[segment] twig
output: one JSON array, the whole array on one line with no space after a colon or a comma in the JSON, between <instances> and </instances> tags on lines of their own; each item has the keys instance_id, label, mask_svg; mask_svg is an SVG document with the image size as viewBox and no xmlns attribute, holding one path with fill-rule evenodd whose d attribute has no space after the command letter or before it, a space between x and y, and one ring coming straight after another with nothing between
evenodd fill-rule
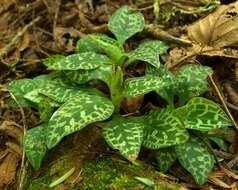
<instances>
[{"instance_id":1,"label":"twig","mask_svg":"<svg viewBox=\"0 0 238 190\"><path fill-rule=\"evenodd\" d=\"M211 75L209 75L209 78L219 98L226 112L230 118L233 123L235 128L237 131L238 133L238 126L232 115L229 110L227 106L223 96L216 84Z\"/></svg>"},{"instance_id":2,"label":"twig","mask_svg":"<svg viewBox=\"0 0 238 190\"><path fill-rule=\"evenodd\" d=\"M61 0L57 0L56 10L55 11L53 23L53 33L55 36L55 32L57 24L59 9L60 11Z\"/></svg>"},{"instance_id":3,"label":"twig","mask_svg":"<svg viewBox=\"0 0 238 190\"><path fill-rule=\"evenodd\" d=\"M165 31L160 29L154 25L152 24L148 25L146 25L145 28L146 31L151 34L155 37L164 41L166 41L170 43L178 44L179 45L189 47L187 46L192 46L192 42L190 41L175 37L169 34Z\"/></svg>"},{"instance_id":4,"label":"twig","mask_svg":"<svg viewBox=\"0 0 238 190\"><path fill-rule=\"evenodd\" d=\"M25 165L25 153L23 148L21 163L20 176L18 188L18 190L22 190L23 188L24 180L26 172L27 166L27 162ZM16 103L20 110L20 112L22 117L23 127L23 137L25 136L27 128L26 120L24 111L22 107L16 98L11 92L6 89L9 93L11 97Z\"/></svg>"},{"instance_id":5,"label":"twig","mask_svg":"<svg viewBox=\"0 0 238 190\"><path fill-rule=\"evenodd\" d=\"M37 17L28 24L24 26L22 30L17 33L12 39L10 43L8 43L5 47L0 50L0 60L7 54L14 49L16 44L18 43L19 39L23 36L25 32L37 22L41 19L41 17ZM10 66L8 65L7 65L8 67Z\"/></svg>"}]
</instances>

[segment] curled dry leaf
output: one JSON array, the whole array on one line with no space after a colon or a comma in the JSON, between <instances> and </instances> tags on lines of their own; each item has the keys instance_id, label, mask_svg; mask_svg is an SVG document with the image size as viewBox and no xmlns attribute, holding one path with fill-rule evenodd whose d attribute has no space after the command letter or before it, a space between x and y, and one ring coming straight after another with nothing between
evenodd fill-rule
<instances>
[{"instance_id":1,"label":"curled dry leaf","mask_svg":"<svg viewBox=\"0 0 238 190\"><path fill-rule=\"evenodd\" d=\"M1 134L5 136L7 140L4 143L3 149L0 149L0 188L13 183L15 181L16 171L17 167L22 155L22 150L23 132L19 125L18 126L15 122L7 121L3 121L0 127Z\"/></svg>"},{"instance_id":2,"label":"curled dry leaf","mask_svg":"<svg viewBox=\"0 0 238 190\"><path fill-rule=\"evenodd\" d=\"M214 48L220 48L233 45L237 45L238 43L238 2L235 2L235 3L227 5L223 5L216 9L216 11L199 21L188 27L188 34L193 41L194 39L194 41L202 46L210 46Z\"/></svg>"}]
</instances>

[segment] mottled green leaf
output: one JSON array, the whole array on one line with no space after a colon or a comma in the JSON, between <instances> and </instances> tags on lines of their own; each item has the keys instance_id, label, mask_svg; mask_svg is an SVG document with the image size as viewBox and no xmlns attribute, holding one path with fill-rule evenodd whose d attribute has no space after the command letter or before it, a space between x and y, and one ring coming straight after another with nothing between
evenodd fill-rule
<instances>
[{"instance_id":1,"label":"mottled green leaf","mask_svg":"<svg viewBox=\"0 0 238 190\"><path fill-rule=\"evenodd\" d=\"M148 148L152 149L156 149L163 148L183 143L187 141L189 137L189 135L187 131L184 127L182 123L179 119L171 109L161 109L159 110L155 110L150 112L147 116L147 125L144 131L144 134L143 145Z\"/></svg>"},{"instance_id":2,"label":"mottled green leaf","mask_svg":"<svg viewBox=\"0 0 238 190\"><path fill-rule=\"evenodd\" d=\"M167 50L169 47L168 45L161 41L156 40L158 41L148 41L141 44L140 44L138 48L133 51L127 54L129 58L128 63L134 62L136 60L144 61L148 63L157 68L161 67L160 66L160 59L159 55L167 52Z\"/></svg>"},{"instance_id":3,"label":"mottled green leaf","mask_svg":"<svg viewBox=\"0 0 238 190\"><path fill-rule=\"evenodd\" d=\"M205 183L207 179L209 174L212 170L215 162L215 160L212 154L206 146L206 145L202 143L200 138L193 136L185 143L174 147L179 161L184 168L191 173L197 184L201 185Z\"/></svg>"},{"instance_id":4,"label":"mottled green leaf","mask_svg":"<svg viewBox=\"0 0 238 190\"><path fill-rule=\"evenodd\" d=\"M39 93L41 89L40 88L38 89L32 90L32 91L27 93L27 94L24 95L24 98L31 101L32 102L36 104L39 104L47 99L49 99L49 97L47 97ZM53 107L58 107L60 106L59 102L55 101L51 99L51 101L49 102L52 108Z\"/></svg>"},{"instance_id":5,"label":"mottled green leaf","mask_svg":"<svg viewBox=\"0 0 238 190\"><path fill-rule=\"evenodd\" d=\"M46 75L41 75L33 79L23 79L15 80L7 84L6 87L15 97L19 103L22 107L30 107L35 106L32 102L28 100L24 97L26 94L31 92L35 90L36 89L43 87L46 84L51 80L52 80L50 76Z\"/></svg>"},{"instance_id":6,"label":"mottled green leaf","mask_svg":"<svg viewBox=\"0 0 238 190\"><path fill-rule=\"evenodd\" d=\"M78 94L84 94L84 92L75 88L69 88L61 86L52 85L48 84L45 88L39 89L39 93L44 95L48 97L57 102L62 103L66 102L68 100L74 96Z\"/></svg>"},{"instance_id":7,"label":"mottled green leaf","mask_svg":"<svg viewBox=\"0 0 238 190\"><path fill-rule=\"evenodd\" d=\"M218 147L225 151L228 151L229 147L228 143L227 143L223 137L211 136L207 137L216 144L218 145Z\"/></svg>"},{"instance_id":8,"label":"mottled green leaf","mask_svg":"<svg viewBox=\"0 0 238 190\"><path fill-rule=\"evenodd\" d=\"M101 50L101 48L88 36L90 35L87 35L83 37L77 41L75 52L77 53L90 52L100 52Z\"/></svg>"},{"instance_id":9,"label":"mottled green leaf","mask_svg":"<svg viewBox=\"0 0 238 190\"><path fill-rule=\"evenodd\" d=\"M177 109L176 110L177 114L182 118L185 126L185 128L192 129L194 129L202 131L207 131L218 128L222 128L227 127L232 125L232 123L228 116L226 114L219 105L208 99L200 97L195 97L190 100L186 105Z\"/></svg>"},{"instance_id":10,"label":"mottled green leaf","mask_svg":"<svg viewBox=\"0 0 238 190\"><path fill-rule=\"evenodd\" d=\"M44 123L48 123L48 122L52 115L55 109L55 108L51 106L50 102L52 101L46 98L45 100L39 102L38 106L38 110L40 114L40 117L41 121L46 122Z\"/></svg>"},{"instance_id":11,"label":"mottled green leaf","mask_svg":"<svg viewBox=\"0 0 238 190\"><path fill-rule=\"evenodd\" d=\"M87 70L94 69L104 64L111 64L111 61L107 56L95 53L96 52L82 52L84 53L73 54L65 57L57 62L44 62L44 64L49 68L47 69L56 70L76 70L83 69Z\"/></svg>"},{"instance_id":12,"label":"mottled green leaf","mask_svg":"<svg viewBox=\"0 0 238 190\"><path fill-rule=\"evenodd\" d=\"M165 148L159 149L156 153L156 159L159 163L159 167L162 172L166 173L172 165L177 160L177 156L175 152L174 147L169 147L171 148Z\"/></svg>"},{"instance_id":13,"label":"mottled green leaf","mask_svg":"<svg viewBox=\"0 0 238 190\"><path fill-rule=\"evenodd\" d=\"M118 41L112 38L111 38L104 34L97 33L95 34L91 34L84 37L79 40L77 44L77 47L76 51L79 52L85 52L90 51L102 53L105 53L111 58L115 61L117 61L122 57L124 53L124 49L123 48L118 42Z\"/></svg>"},{"instance_id":14,"label":"mottled green leaf","mask_svg":"<svg viewBox=\"0 0 238 190\"><path fill-rule=\"evenodd\" d=\"M211 68L206 66L188 64L188 65L183 66L178 70L176 74L176 78L178 85L177 90L177 94L179 97L180 105L182 105L188 100L193 97L199 96L205 92L209 89L208 87L207 76L212 74L212 72L213 72Z\"/></svg>"},{"instance_id":15,"label":"mottled green leaf","mask_svg":"<svg viewBox=\"0 0 238 190\"><path fill-rule=\"evenodd\" d=\"M15 97L19 103L22 107L31 107L33 106L32 102L31 102L24 98L24 95L33 90L36 88L35 85L35 84L32 79L19 79L21 80L16 80L11 82L7 84L7 88Z\"/></svg>"},{"instance_id":16,"label":"mottled green leaf","mask_svg":"<svg viewBox=\"0 0 238 190\"><path fill-rule=\"evenodd\" d=\"M64 59L65 59L66 56L60 54L56 54L56 55L49 56L49 57L43 60L43 64L46 65L53 65L59 62Z\"/></svg>"},{"instance_id":17,"label":"mottled green leaf","mask_svg":"<svg viewBox=\"0 0 238 190\"><path fill-rule=\"evenodd\" d=\"M115 35L120 44L123 44L124 42L135 34L142 31L144 28L144 26L145 24L143 15L139 12L135 11L133 11L131 7L127 6L123 6L114 13L111 17L109 21L108 26L109 30Z\"/></svg>"},{"instance_id":18,"label":"mottled green leaf","mask_svg":"<svg viewBox=\"0 0 238 190\"><path fill-rule=\"evenodd\" d=\"M37 127L29 129L24 137L24 149L27 157L29 161L35 170L39 169L42 161L46 153L47 149L46 145L45 144L45 128L48 126L42 125Z\"/></svg>"},{"instance_id":19,"label":"mottled green leaf","mask_svg":"<svg viewBox=\"0 0 238 190\"><path fill-rule=\"evenodd\" d=\"M123 96L128 97L132 97L141 96L151 91L156 90L163 88L169 84L167 82L162 80L158 77L157 76L147 75L148 76L130 78L126 80L125 81L124 83Z\"/></svg>"},{"instance_id":20,"label":"mottled green leaf","mask_svg":"<svg viewBox=\"0 0 238 190\"><path fill-rule=\"evenodd\" d=\"M164 65L160 65L159 69L150 65L147 65L146 68L145 74L147 75L151 75L156 76L160 78L160 80L161 80L168 84L162 88L160 88L157 90L156 91L159 95L167 101L171 107L174 107L174 97L176 94L177 84L176 80L174 76Z\"/></svg>"},{"instance_id":21,"label":"mottled green leaf","mask_svg":"<svg viewBox=\"0 0 238 190\"><path fill-rule=\"evenodd\" d=\"M110 100L106 98L98 96L88 95L82 94L84 95L77 95L69 100L65 103L54 113L49 122L46 133L46 138L47 136L46 142L49 149L53 148L57 144L58 144L63 137L80 130L90 124L97 121L102 121L110 117L113 112L114 108Z\"/></svg>"},{"instance_id":22,"label":"mottled green leaf","mask_svg":"<svg viewBox=\"0 0 238 190\"><path fill-rule=\"evenodd\" d=\"M123 47L119 44L117 40L111 38L103 34L94 34L89 36L89 38L90 38L100 47L102 52L106 53L115 63L119 62L120 60L124 55L124 51Z\"/></svg>"},{"instance_id":23,"label":"mottled green leaf","mask_svg":"<svg viewBox=\"0 0 238 190\"><path fill-rule=\"evenodd\" d=\"M83 84L91 80L101 80L107 84L109 86L110 86L112 79L112 65L104 65L97 68L98 69L86 70L68 71L64 71L64 74L72 81L79 84Z\"/></svg>"},{"instance_id":24,"label":"mottled green leaf","mask_svg":"<svg viewBox=\"0 0 238 190\"><path fill-rule=\"evenodd\" d=\"M140 151L141 146L143 137L143 133L144 123L143 118L129 117L130 118L117 117L115 116L112 120L103 127L103 136L108 144L113 148L119 150L121 155L125 157L127 159L131 161L133 161L137 158Z\"/></svg>"}]
</instances>

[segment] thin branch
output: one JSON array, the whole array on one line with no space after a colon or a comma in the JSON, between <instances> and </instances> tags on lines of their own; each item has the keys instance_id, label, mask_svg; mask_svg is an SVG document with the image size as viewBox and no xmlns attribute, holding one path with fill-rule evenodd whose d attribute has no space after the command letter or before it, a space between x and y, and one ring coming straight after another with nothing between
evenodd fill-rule
<instances>
[{"instance_id":1,"label":"thin branch","mask_svg":"<svg viewBox=\"0 0 238 190\"><path fill-rule=\"evenodd\" d=\"M30 28L37 22L41 19L41 17L37 17L28 24L24 26L22 30L17 33L12 39L4 48L0 49L0 60L11 51L15 48L15 46L18 42L19 40L29 28ZM8 67L10 66L8 65L7 65Z\"/></svg>"}]
</instances>

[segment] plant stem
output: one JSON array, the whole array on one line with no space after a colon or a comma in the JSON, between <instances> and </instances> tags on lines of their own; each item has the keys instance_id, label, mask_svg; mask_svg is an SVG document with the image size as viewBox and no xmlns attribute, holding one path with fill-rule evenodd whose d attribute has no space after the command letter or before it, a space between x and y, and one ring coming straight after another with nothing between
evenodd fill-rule
<instances>
[{"instance_id":1,"label":"plant stem","mask_svg":"<svg viewBox=\"0 0 238 190\"><path fill-rule=\"evenodd\" d=\"M120 66L113 65L113 74L111 83L110 87L111 99L113 104L115 108L114 112L117 113L120 111L120 106L122 99L121 91L123 83L123 72Z\"/></svg>"}]
</instances>

